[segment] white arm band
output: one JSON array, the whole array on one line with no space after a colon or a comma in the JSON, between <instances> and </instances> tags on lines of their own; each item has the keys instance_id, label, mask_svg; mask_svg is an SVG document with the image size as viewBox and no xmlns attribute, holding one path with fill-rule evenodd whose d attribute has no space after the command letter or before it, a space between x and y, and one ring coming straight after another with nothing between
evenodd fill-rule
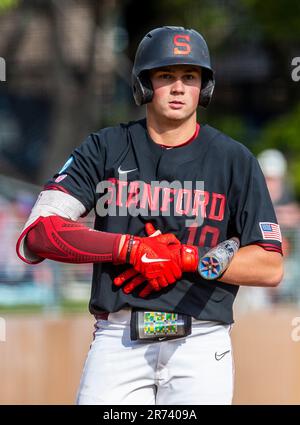
<instances>
[{"instance_id":1,"label":"white arm band","mask_svg":"<svg viewBox=\"0 0 300 425\"><path fill-rule=\"evenodd\" d=\"M41 192L36 202L31 211L31 213L24 227L17 244L17 252L20 258L28 263L37 263L43 260L28 250L25 240L27 233L34 223L39 217L45 217L55 215L70 219L75 221L86 212L85 206L78 200L72 196L64 192L56 190L47 190Z\"/></svg>"}]
</instances>

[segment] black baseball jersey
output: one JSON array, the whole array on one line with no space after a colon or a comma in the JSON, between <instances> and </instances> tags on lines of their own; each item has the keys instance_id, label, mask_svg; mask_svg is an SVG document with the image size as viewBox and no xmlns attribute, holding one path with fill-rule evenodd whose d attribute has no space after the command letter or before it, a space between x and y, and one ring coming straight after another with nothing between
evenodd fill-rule
<instances>
[{"instance_id":1,"label":"black baseball jersey","mask_svg":"<svg viewBox=\"0 0 300 425\"><path fill-rule=\"evenodd\" d=\"M76 148L63 168L46 185L56 185L78 199L90 211L95 208L95 230L145 236L145 223L150 221L164 233L173 232L181 242L204 247L212 247L233 236L239 236L242 245L258 244L268 250L281 252L280 232L265 180L256 159L246 147L206 124L202 124L198 136L190 143L171 149L163 148L150 139L146 126L146 119L103 129L90 135L80 147ZM180 280L160 292L153 293L145 299L139 298L136 293L125 295L121 288L114 287L112 280L129 265L116 266L111 263L94 263L91 297L89 307L92 314L104 311L113 312L127 306L164 311L181 312L202 320L219 321L225 323L233 323L232 306L239 286L203 279L196 273L184 273Z\"/></svg>"}]
</instances>

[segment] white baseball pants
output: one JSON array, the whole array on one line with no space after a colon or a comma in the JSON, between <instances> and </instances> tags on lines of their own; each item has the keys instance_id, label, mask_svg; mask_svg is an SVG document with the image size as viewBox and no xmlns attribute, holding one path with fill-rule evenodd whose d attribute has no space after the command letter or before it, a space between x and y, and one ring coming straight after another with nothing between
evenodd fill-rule
<instances>
[{"instance_id":1,"label":"white baseball pants","mask_svg":"<svg viewBox=\"0 0 300 425\"><path fill-rule=\"evenodd\" d=\"M218 404L231 404L233 393L233 378L234 372L230 334L231 325L225 325L215 322L201 321L193 319L191 335L177 339L152 342L130 341L130 309L123 309L116 313L110 313L107 320L97 320L95 327L95 337L87 357L82 376L77 398L77 404L132 404L155 405Z\"/></svg>"}]
</instances>

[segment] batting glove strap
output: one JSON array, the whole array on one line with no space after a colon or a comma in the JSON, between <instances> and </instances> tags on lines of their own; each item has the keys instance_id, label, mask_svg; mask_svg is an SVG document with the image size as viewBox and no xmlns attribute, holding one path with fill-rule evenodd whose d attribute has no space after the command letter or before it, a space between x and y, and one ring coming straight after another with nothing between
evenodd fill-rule
<instances>
[{"instance_id":1,"label":"batting glove strap","mask_svg":"<svg viewBox=\"0 0 300 425\"><path fill-rule=\"evenodd\" d=\"M120 264L131 263L131 258L140 242L141 238L133 235L126 234L125 236L125 240L123 244L122 248L120 252L113 260L114 264Z\"/></svg>"}]
</instances>

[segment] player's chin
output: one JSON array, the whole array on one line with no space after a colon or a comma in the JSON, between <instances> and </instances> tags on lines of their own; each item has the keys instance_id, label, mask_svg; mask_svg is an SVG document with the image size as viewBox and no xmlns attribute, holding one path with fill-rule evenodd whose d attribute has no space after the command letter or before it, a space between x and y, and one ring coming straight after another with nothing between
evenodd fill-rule
<instances>
[{"instance_id":1,"label":"player's chin","mask_svg":"<svg viewBox=\"0 0 300 425\"><path fill-rule=\"evenodd\" d=\"M187 118L191 115L191 111L185 108L177 109L178 110L169 108L165 113L166 116L171 119L179 120L183 120Z\"/></svg>"},{"instance_id":2,"label":"player's chin","mask_svg":"<svg viewBox=\"0 0 300 425\"><path fill-rule=\"evenodd\" d=\"M183 122L189 119L193 114L193 112L187 111L173 111L168 114L168 118L171 120Z\"/></svg>"}]
</instances>

